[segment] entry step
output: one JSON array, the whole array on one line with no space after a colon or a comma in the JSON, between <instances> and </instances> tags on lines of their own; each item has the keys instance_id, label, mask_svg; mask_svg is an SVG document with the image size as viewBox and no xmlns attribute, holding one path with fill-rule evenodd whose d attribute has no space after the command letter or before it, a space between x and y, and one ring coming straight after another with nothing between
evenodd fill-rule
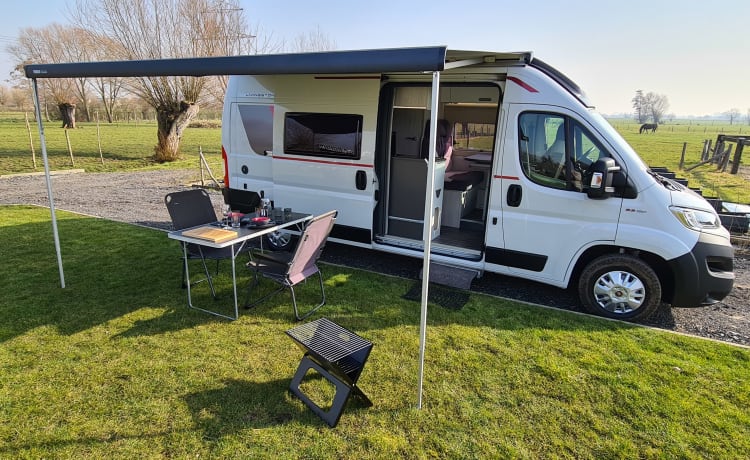
<instances>
[{"instance_id":1,"label":"entry step","mask_svg":"<svg viewBox=\"0 0 750 460\"><path fill-rule=\"evenodd\" d=\"M438 284L455 288L469 290L471 286L472 281L479 276L479 272L475 270L435 263L430 263L430 277L429 281ZM418 278L423 279L423 270L421 270Z\"/></svg>"}]
</instances>

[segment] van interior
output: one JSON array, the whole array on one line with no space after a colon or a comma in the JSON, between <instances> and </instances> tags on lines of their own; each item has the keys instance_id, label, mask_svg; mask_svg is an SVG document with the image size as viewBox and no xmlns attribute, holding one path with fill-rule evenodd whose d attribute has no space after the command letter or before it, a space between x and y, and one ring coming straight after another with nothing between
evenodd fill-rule
<instances>
[{"instance_id":1,"label":"van interior","mask_svg":"<svg viewBox=\"0 0 750 460\"><path fill-rule=\"evenodd\" d=\"M432 252L473 260L482 259L491 171L492 167L501 92L497 84L483 84L447 83L440 86L438 110L433 219L435 224L431 230ZM382 200L375 239L377 243L417 249L422 249L427 170L431 97L431 86L408 83L389 83L382 89L380 122L391 129L378 129L383 135L378 152L384 158L379 163L387 166L380 171Z\"/></svg>"}]
</instances>

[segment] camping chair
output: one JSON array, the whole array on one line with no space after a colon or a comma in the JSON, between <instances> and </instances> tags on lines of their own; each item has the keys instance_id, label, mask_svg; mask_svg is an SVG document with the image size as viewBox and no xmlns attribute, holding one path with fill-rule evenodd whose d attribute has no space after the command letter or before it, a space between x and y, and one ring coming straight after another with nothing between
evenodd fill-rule
<instances>
[{"instance_id":1,"label":"camping chair","mask_svg":"<svg viewBox=\"0 0 750 460\"><path fill-rule=\"evenodd\" d=\"M223 188L222 193L224 198L224 202L230 205L231 210L247 214L255 212L260 203L261 198L259 194L253 191L243 190L239 189Z\"/></svg>"},{"instance_id":2,"label":"camping chair","mask_svg":"<svg viewBox=\"0 0 750 460\"><path fill-rule=\"evenodd\" d=\"M188 190L170 193L165 196L165 203L172 221L173 230L181 230L201 225L217 222L217 216L208 193L202 189L192 189ZM206 277L189 284L192 286L204 280L208 282L212 296L216 299L216 295L211 275L206 264L206 260L216 260L216 271L218 275L219 261L223 259L232 259L232 248L213 248L192 244L186 244L186 251L188 259L200 259L202 263ZM183 260L182 269L182 287L191 281L186 279L185 263Z\"/></svg>"},{"instance_id":3,"label":"camping chair","mask_svg":"<svg viewBox=\"0 0 750 460\"><path fill-rule=\"evenodd\" d=\"M303 231L293 252L285 253L281 252L256 254L247 266L254 271L254 279L248 290L248 298L253 288L259 285L259 275L281 285L277 289L246 305L249 308L256 305L286 288L290 290L296 320L301 320L309 316L319 308L325 304L325 296L322 274L316 264L321 255L326 241L333 227L338 212L334 210L313 218ZM303 282L316 273L318 275L321 294L321 302L303 315L299 314L294 287Z\"/></svg>"}]
</instances>

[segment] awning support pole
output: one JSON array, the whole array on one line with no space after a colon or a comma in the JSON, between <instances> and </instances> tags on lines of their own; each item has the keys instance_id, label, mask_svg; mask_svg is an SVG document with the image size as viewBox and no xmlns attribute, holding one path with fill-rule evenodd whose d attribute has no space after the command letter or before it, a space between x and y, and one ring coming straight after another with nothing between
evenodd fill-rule
<instances>
[{"instance_id":1,"label":"awning support pole","mask_svg":"<svg viewBox=\"0 0 750 460\"><path fill-rule=\"evenodd\" d=\"M434 221L440 217L435 215L433 210L435 193L435 170L437 135L437 127L439 92L440 71L433 72L430 117L428 152L427 182L425 202L423 232L424 253L423 258L420 329L419 378L417 408L421 410L422 404L425 348L426 342L427 307L429 288L430 261L432 234L432 225L439 225L439 221Z\"/></svg>"},{"instance_id":2,"label":"awning support pole","mask_svg":"<svg viewBox=\"0 0 750 460\"><path fill-rule=\"evenodd\" d=\"M35 113L39 130L41 147L46 181L48 198L50 207L54 241L59 271L61 287L65 289L65 281L61 253L57 224L56 213L54 203L50 173L46 147L46 143L38 93L37 79L32 79L32 84L35 107Z\"/></svg>"}]
</instances>

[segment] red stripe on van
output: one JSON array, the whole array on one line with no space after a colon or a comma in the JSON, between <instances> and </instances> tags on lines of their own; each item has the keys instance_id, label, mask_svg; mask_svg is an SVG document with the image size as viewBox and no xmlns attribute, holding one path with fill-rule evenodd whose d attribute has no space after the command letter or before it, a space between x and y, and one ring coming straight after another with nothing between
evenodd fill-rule
<instances>
[{"instance_id":1,"label":"red stripe on van","mask_svg":"<svg viewBox=\"0 0 750 460\"><path fill-rule=\"evenodd\" d=\"M495 175L494 178L497 179L513 180L518 181L520 177L516 176L509 176L499 175Z\"/></svg>"},{"instance_id":2,"label":"red stripe on van","mask_svg":"<svg viewBox=\"0 0 750 460\"><path fill-rule=\"evenodd\" d=\"M508 76L507 79L517 84L528 91L533 93L537 93L539 91L518 78L512 76Z\"/></svg>"},{"instance_id":3,"label":"red stripe on van","mask_svg":"<svg viewBox=\"0 0 750 460\"><path fill-rule=\"evenodd\" d=\"M274 160L281 160L296 161L312 163L327 164L334 165L347 166L351 166L361 168L372 168L375 166L370 164L349 163L334 161L303 158L274 157Z\"/></svg>"}]
</instances>

